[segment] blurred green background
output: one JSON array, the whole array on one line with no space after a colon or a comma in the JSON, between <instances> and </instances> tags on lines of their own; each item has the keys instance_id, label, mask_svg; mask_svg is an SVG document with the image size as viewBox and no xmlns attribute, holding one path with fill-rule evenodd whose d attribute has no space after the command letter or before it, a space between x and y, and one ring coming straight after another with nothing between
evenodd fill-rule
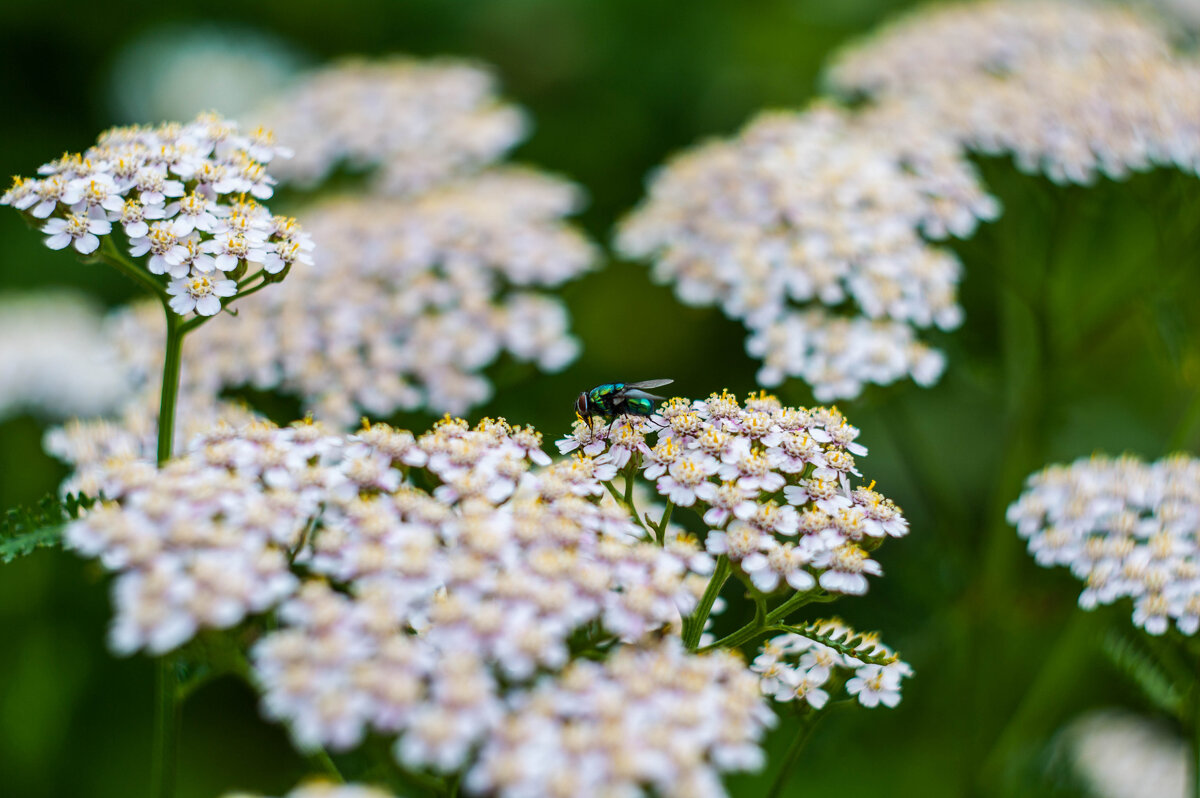
<instances>
[{"instance_id":1,"label":"blurred green background","mask_svg":"<svg viewBox=\"0 0 1200 798\"><path fill-rule=\"evenodd\" d=\"M1053 186L997 160L979 164L1006 214L956 248L967 266L961 294L968 321L954 334L928 336L950 356L947 373L933 390L900 383L840 405L872 451L861 470L907 511L913 534L880 552L886 573L864 598L841 600L833 609L858 628L875 629L916 668L899 709L842 711L822 722L785 794L862 796L1079 795L1055 754L1054 732L1089 706L1143 706L1098 653L1106 627L1128 628L1128 605L1086 615L1073 608L1079 586L1068 574L1037 569L1002 516L1027 474L1043 465L1103 451L1152 457L1197 447L1200 375L1200 182L1166 171L1089 188ZM760 0L751 3L546 0L301 3L178 0L172 4L0 3L0 108L0 169L26 175L61 151L85 148L102 128L126 120L130 103L114 87L114 69L133 81L122 53L136 40L171 49L174 34L223 26L266 33L297 62L316 63L347 54L463 54L495 65L507 97L528 109L536 127L514 158L565 174L587 188L591 200L580 221L597 241L607 242L614 221L640 198L645 174L669 154L706 136L729 134L760 108L800 106L818 92L820 67L830 52L906 4L876 0ZM148 658L114 659L103 645L110 604L101 569L62 552L42 551L0 571L0 794L8 796L134 796L147 789L152 671ZM673 376L679 393L696 397L727 387L743 395L754 388L755 363L742 353L743 329L714 310L683 307L638 264L611 263L563 291L585 354L561 375L541 376L501 362L492 371L498 396L478 411L537 425L551 441L569 426L573 396L599 382ZM260 720L250 690L228 679L205 687L185 708L179 795L200 798L237 788L280 794L307 771L278 728ZM78 288L113 306L133 297L132 285L45 248L14 212L0 212L0 292L57 286ZM65 470L41 452L42 421L20 416L0 422L0 507L33 500L55 489ZM733 778L734 795L761 795L774 774ZM778 392L788 403L813 404L806 386L791 382ZM780 754L792 731L786 720L768 744Z\"/></svg>"}]
</instances>

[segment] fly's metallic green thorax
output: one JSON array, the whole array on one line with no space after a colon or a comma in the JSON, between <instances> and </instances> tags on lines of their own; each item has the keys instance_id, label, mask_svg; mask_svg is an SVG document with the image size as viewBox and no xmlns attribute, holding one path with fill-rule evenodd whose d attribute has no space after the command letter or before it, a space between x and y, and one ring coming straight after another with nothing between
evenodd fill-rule
<instances>
[{"instance_id":1,"label":"fly's metallic green thorax","mask_svg":"<svg viewBox=\"0 0 1200 798\"><path fill-rule=\"evenodd\" d=\"M620 416L630 415L648 417L654 413L656 401L664 398L647 393L641 389L658 387L673 382L669 379L629 383L611 383L599 385L588 391L580 394L576 402L576 413L590 424L593 417L598 417L610 423Z\"/></svg>"}]
</instances>

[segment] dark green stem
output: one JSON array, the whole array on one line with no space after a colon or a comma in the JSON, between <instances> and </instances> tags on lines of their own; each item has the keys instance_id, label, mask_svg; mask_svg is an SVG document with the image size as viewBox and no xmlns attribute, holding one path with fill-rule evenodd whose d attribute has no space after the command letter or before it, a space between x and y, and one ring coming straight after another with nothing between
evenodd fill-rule
<instances>
[{"instance_id":1,"label":"dark green stem","mask_svg":"<svg viewBox=\"0 0 1200 798\"><path fill-rule=\"evenodd\" d=\"M817 722L822 715L814 710L810 710L801 717L801 727L791 743L768 793L766 798L777 798L781 795L805 745L810 737Z\"/></svg>"},{"instance_id":2,"label":"dark green stem","mask_svg":"<svg viewBox=\"0 0 1200 798\"><path fill-rule=\"evenodd\" d=\"M248 284L254 277L248 279L238 286L239 290L237 294L228 300L227 304L255 293L271 283L271 281L265 279L261 282L248 289L244 288L244 284ZM260 272L255 275L255 277L263 273Z\"/></svg>"},{"instance_id":3,"label":"dark green stem","mask_svg":"<svg viewBox=\"0 0 1200 798\"><path fill-rule=\"evenodd\" d=\"M766 624L767 608L766 598L761 595L755 594L752 596L755 606L755 616L752 623L755 627L761 627Z\"/></svg>"},{"instance_id":4,"label":"dark green stem","mask_svg":"<svg viewBox=\"0 0 1200 798\"><path fill-rule=\"evenodd\" d=\"M731 566L727 555L721 555L717 560L715 569L706 589L693 613L683 621L683 642L689 651L696 651L699 641L713 605L721 589L730 576Z\"/></svg>"},{"instance_id":5,"label":"dark green stem","mask_svg":"<svg viewBox=\"0 0 1200 798\"><path fill-rule=\"evenodd\" d=\"M618 504L628 510L636 522L649 534L650 530L646 526L645 522L639 517L631 504L627 503L626 499L616 488L611 481L602 483L610 493Z\"/></svg>"},{"instance_id":6,"label":"dark green stem","mask_svg":"<svg viewBox=\"0 0 1200 798\"><path fill-rule=\"evenodd\" d=\"M820 603L832 601L837 597L816 589L793 595L775 609L762 616L756 606L756 616L753 621L703 649L704 650L736 648L759 636L773 632L791 631L788 627L780 623L788 614L809 603ZM765 611L765 598L761 607Z\"/></svg>"},{"instance_id":7,"label":"dark green stem","mask_svg":"<svg viewBox=\"0 0 1200 798\"><path fill-rule=\"evenodd\" d=\"M155 713L151 776L152 794L158 798L171 798L175 793L178 732L181 718L177 692L178 686L171 656L162 656L156 664Z\"/></svg>"},{"instance_id":8,"label":"dark green stem","mask_svg":"<svg viewBox=\"0 0 1200 798\"><path fill-rule=\"evenodd\" d=\"M665 545L665 535L667 527L671 517L674 505L669 499L662 515L656 529L656 536L658 544L661 546Z\"/></svg>"},{"instance_id":9,"label":"dark green stem","mask_svg":"<svg viewBox=\"0 0 1200 798\"><path fill-rule=\"evenodd\" d=\"M167 306L164 301L164 309L167 325L167 331L159 414L157 452L157 461L160 467L171 458L173 445L175 414L179 388L182 344L185 333L183 329L182 318Z\"/></svg>"},{"instance_id":10,"label":"dark green stem","mask_svg":"<svg viewBox=\"0 0 1200 798\"><path fill-rule=\"evenodd\" d=\"M157 662L155 701L155 720L152 771L155 775L153 783L154 794L159 798L171 798L174 792L181 705L178 681L171 656L163 656ZM162 299L167 328L158 424L157 461L159 468L171 458L174 438L174 427L179 388L182 345L185 333L181 317L170 308L164 295Z\"/></svg>"},{"instance_id":11,"label":"dark green stem","mask_svg":"<svg viewBox=\"0 0 1200 798\"><path fill-rule=\"evenodd\" d=\"M341 773L340 770L327 751L323 748L319 748L315 751L308 755L314 765L318 766L329 778L339 783L344 783L345 779Z\"/></svg>"},{"instance_id":12,"label":"dark green stem","mask_svg":"<svg viewBox=\"0 0 1200 798\"><path fill-rule=\"evenodd\" d=\"M105 237L102 241L102 246L94 257L106 263L133 280L165 303L169 298L162 283L147 271L124 256L110 237Z\"/></svg>"}]
</instances>

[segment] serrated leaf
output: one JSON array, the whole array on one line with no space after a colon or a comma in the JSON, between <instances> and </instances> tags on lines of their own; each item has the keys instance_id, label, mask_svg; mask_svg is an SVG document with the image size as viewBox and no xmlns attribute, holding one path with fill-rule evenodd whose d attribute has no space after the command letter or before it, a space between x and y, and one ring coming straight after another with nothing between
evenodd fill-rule
<instances>
[{"instance_id":1,"label":"serrated leaf","mask_svg":"<svg viewBox=\"0 0 1200 798\"><path fill-rule=\"evenodd\" d=\"M97 500L83 494L70 494L61 498L51 495L45 497L32 507L18 507L7 510L0 519L0 563L8 563L39 548L60 545L64 525L70 521L76 519L87 509L93 506Z\"/></svg>"},{"instance_id":2,"label":"serrated leaf","mask_svg":"<svg viewBox=\"0 0 1200 798\"><path fill-rule=\"evenodd\" d=\"M802 636L831 648L842 654L859 660L867 664L886 665L898 660L897 654L889 653L861 635L855 636L851 639L852 632L841 632L842 638L837 637L841 630L834 628L822 632L822 625L820 621L802 626L782 625L776 627L781 630Z\"/></svg>"},{"instance_id":3,"label":"serrated leaf","mask_svg":"<svg viewBox=\"0 0 1200 798\"><path fill-rule=\"evenodd\" d=\"M1115 667L1140 688L1149 700L1158 708L1181 720L1185 719L1183 692L1175 686L1169 676L1150 654L1135 641L1113 632L1104 639L1102 649Z\"/></svg>"}]
</instances>

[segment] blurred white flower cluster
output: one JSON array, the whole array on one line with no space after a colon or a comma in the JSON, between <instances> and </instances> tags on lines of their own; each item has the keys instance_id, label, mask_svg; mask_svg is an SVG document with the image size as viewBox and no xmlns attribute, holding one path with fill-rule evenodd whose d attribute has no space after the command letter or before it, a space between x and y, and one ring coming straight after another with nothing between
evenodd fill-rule
<instances>
[{"instance_id":1,"label":"blurred white flower cluster","mask_svg":"<svg viewBox=\"0 0 1200 798\"><path fill-rule=\"evenodd\" d=\"M963 239L1001 212L967 159L967 151L1013 154L1019 168L1062 182L1089 183L1099 174L1115 177L1161 165L1200 173L1200 62L1173 50L1166 31L1129 9L1072 0L992 0L923 7L835 57L827 76L835 94L869 101L845 108L821 102L799 113L764 113L733 138L708 142L675 157L652 176L645 201L618 227L617 248L626 257L653 260L655 280L672 284L681 302L716 306L748 327L747 353L763 362L758 382L771 387L795 376L809 383L818 401L857 397L866 384L888 384L907 377L927 387L942 374L945 358L916 337L923 328L954 329L963 318L956 296L961 267L954 254L929 243L952 235Z\"/></svg>"},{"instance_id":2,"label":"blurred white flower cluster","mask_svg":"<svg viewBox=\"0 0 1200 798\"><path fill-rule=\"evenodd\" d=\"M126 399L129 388L118 369L116 353L102 334L102 318L96 307L84 296L69 292L45 291L37 293L0 294L0 420L21 412L29 412L48 419L98 415L111 411Z\"/></svg>"},{"instance_id":3,"label":"blurred white flower cluster","mask_svg":"<svg viewBox=\"0 0 1200 798\"><path fill-rule=\"evenodd\" d=\"M758 591L769 594L786 587L799 592L820 588L831 593L860 594L867 592L867 575L881 575L882 569L868 554L886 538L907 535L908 525L897 506L870 486L852 487L852 477L860 477L855 458L868 452L856 439L860 433L837 410L783 407L777 398L764 394L749 396L744 407L727 391L700 401L672 398L648 421L624 417L607 428L577 421L573 433L556 444L563 453L580 450L573 462L608 481L622 468L640 469L644 479L653 480L657 493L676 506L696 507L709 529L704 542L709 553L726 556ZM653 446L645 437L655 435Z\"/></svg>"},{"instance_id":4,"label":"blurred white flower cluster","mask_svg":"<svg viewBox=\"0 0 1200 798\"><path fill-rule=\"evenodd\" d=\"M500 158L526 135L528 126L521 110L498 100L493 75L479 64L453 59L422 60L398 56L374 61L353 58L308 74L261 112L262 121L276 131L297 153L279 174L280 179L311 189L342 165L357 171L371 170L374 190L386 194L417 193L455 176L474 171Z\"/></svg>"},{"instance_id":5,"label":"blurred white flower cluster","mask_svg":"<svg viewBox=\"0 0 1200 798\"><path fill-rule=\"evenodd\" d=\"M1030 476L1020 497L1008 508L1007 519L1028 542L1028 549L1040 566L1066 565L1086 586L1079 598L1079 605L1086 610L1129 596L1134 602L1133 623L1154 635L1164 634L1172 623L1185 635L1194 635L1200 627L1200 551L1197 547L1200 528L1200 461L1180 454L1148 464L1129 456L1114 459L1098 456L1068 465L1054 465Z\"/></svg>"},{"instance_id":6,"label":"blurred white flower cluster","mask_svg":"<svg viewBox=\"0 0 1200 798\"><path fill-rule=\"evenodd\" d=\"M1062 735L1075 771L1089 790L1089 794L1101 798L1184 798L1193 795L1191 769L1192 755L1188 743L1159 721L1120 709L1092 710L1072 722Z\"/></svg>"},{"instance_id":7,"label":"blurred white flower cluster","mask_svg":"<svg viewBox=\"0 0 1200 798\"><path fill-rule=\"evenodd\" d=\"M722 795L718 772L760 767L759 737L775 719L758 695L757 680L740 659L724 651L701 656L686 653L675 636L641 646L619 645L603 664L580 659L542 664L540 671L529 667L518 677L482 653L499 643L520 661L530 662L554 632L543 632L530 612L512 613L502 589L515 581L489 567L476 579L481 589L464 594L475 603L456 633L440 634L441 612L437 607L414 634L403 608L406 598L384 580L373 581L351 599L313 581L282 609L285 627L268 635L254 650L255 674L265 692L264 706L270 716L287 720L300 747L323 745L338 750L357 745L369 727L382 734L399 734L394 755L407 767L449 772L467 767L466 790L504 796L555 794L638 794L638 786L654 786L667 795ZM554 601L554 593L543 595L544 605ZM440 600L454 602L454 589Z\"/></svg>"},{"instance_id":8,"label":"blurred white flower cluster","mask_svg":"<svg viewBox=\"0 0 1200 798\"><path fill-rule=\"evenodd\" d=\"M309 782L297 787L286 794L283 798L395 798L393 793L378 787L350 783L344 784L338 784L326 782ZM265 798L255 794L238 792L226 794L225 798Z\"/></svg>"},{"instance_id":9,"label":"blurred white flower cluster","mask_svg":"<svg viewBox=\"0 0 1200 798\"><path fill-rule=\"evenodd\" d=\"M871 635L864 636L873 653L887 655L892 661L883 664L867 663L800 634L788 633L774 638L763 644L750 669L759 675L761 692L781 702L804 701L814 710L821 710L829 700L830 690L844 688L847 694L855 697L862 706L872 708L881 704L890 708L899 704L902 679L912 675L912 667L894 656L890 650ZM854 631L836 619L815 622L812 626L821 635L832 634L840 638L850 639L856 636Z\"/></svg>"},{"instance_id":10,"label":"blurred white flower cluster","mask_svg":"<svg viewBox=\"0 0 1200 798\"><path fill-rule=\"evenodd\" d=\"M720 772L759 769L765 760L757 740L777 719L757 693L756 680L739 657L723 651L698 656L686 653L676 638L668 638L646 649L622 648L604 663L577 660L556 680L543 679L532 690L511 701L497 732L484 742L477 765L467 774L464 784L468 791L513 798L528 796L641 795L647 786L652 794L669 798L706 798L725 795Z\"/></svg>"},{"instance_id":11,"label":"blurred white flower cluster","mask_svg":"<svg viewBox=\"0 0 1200 798\"><path fill-rule=\"evenodd\" d=\"M672 283L680 300L691 305L715 304L748 327L747 352L764 362L757 380L768 387L797 376L810 384L818 401L857 396L866 383L887 384L909 376L925 386L935 381L944 369L944 356L917 340L916 331L933 326L951 330L963 320L956 293L962 267L954 254L925 240L972 234L979 219L993 219L1000 210L956 145L916 116L883 107L859 114L820 104L800 113L767 113L754 120L735 138L707 143L670 161L651 181L647 199L621 224L616 246L628 258L653 258L655 279Z\"/></svg>"},{"instance_id":12,"label":"blurred white flower cluster","mask_svg":"<svg viewBox=\"0 0 1200 798\"><path fill-rule=\"evenodd\" d=\"M590 268L595 252L584 236L557 221L577 204L573 186L526 170L493 169L471 180L448 184L412 198L363 200L342 198L317 203L302 214L323 252L320 263L306 270L303 280L291 280L239 303L239 317L195 331L186 345L182 395L214 398L225 388L243 384L301 395L306 408L323 420L348 427L364 412L379 416L419 407L459 413L490 398L491 384L480 372L504 353L548 371L558 371L576 357L579 343L568 333L569 316L560 301L534 289L557 286ZM157 382L162 322L151 306L122 313L111 328L135 382Z\"/></svg>"},{"instance_id":13,"label":"blurred white flower cluster","mask_svg":"<svg viewBox=\"0 0 1200 798\"><path fill-rule=\"evenodd\" d=\"M107 95L111 114L120 121L190 118L203 111L215 111L227 117L242 119L271 97L278 95L294 77L304 59L301 50L281 36L243 24L192 19L156 24L149 20L126 38L112 59L107 74Z\"/></svg>"},{"instance_id":14,"label":"blurred white flower cluster","mask_svg":"<svg viewBox=\"0 0 1200 798\"><path fill-rule=\"evenodd\" d=\"M1112 4L1072 1L989 0L981 3L945 4L918 9L835 57L828 76L835 90L908 105L944 133L986 154L1011 153L1022 171L1043 173L1056 182L1090 183L1100 174L1114 178L1160 165L1200 173L1200 63L1172 51L1168 31L1149 17Z\"/></svg>"},{"instance_id":15,"label":"blurred white flower cluster","mask_svg":"<svg viewBox=\"0 0 1200 798\"><path fill-rule=\"evenodd\" d=\"M276 216L256 201L271 198L275 181L266 171L266 164L287 151L276 147L270 133L261 128L244 135L236 124L212 115L202 115L188 124L114 128L100 135L97 144L80 154L68 154L39 168L40 179L17 178L0 201L45 222L41 228L51 249L73 248L84 256L100 250L100 237L112 234L114 222L122 228L129 256L146 259L144 266L150 275L164 275L171 308L178 314L216 315L222 308L222 299L232 297L258 277L267 282L278 280L296 262L311 264L312 241L291 218ZM251 266L258 271L243 280Z\"/></svg>"}]
</instances>

